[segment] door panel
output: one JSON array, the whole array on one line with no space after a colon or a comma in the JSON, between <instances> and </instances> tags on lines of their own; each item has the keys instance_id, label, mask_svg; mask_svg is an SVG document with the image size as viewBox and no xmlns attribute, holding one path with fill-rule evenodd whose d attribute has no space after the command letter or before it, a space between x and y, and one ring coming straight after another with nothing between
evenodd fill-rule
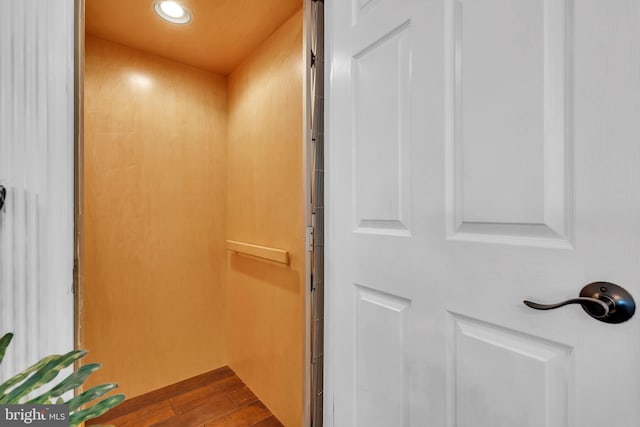
<instances>
[{"instance_id":1,"label":"door panel","mask_svg":"<svg viewBox=\"0 0 640 427\"><path fill-rule=\"evenodd\" d=\"M454 214L449 220L449 237L465 240L497 241L505 243L570 246L570 178L572 174L566 159L571 157L570 130L569 73L571 60L568 38L572 31L565 1L523 0L459 1L447 0L447 71L448 83L447 140L450 171L447 182L449 210Z\"/></svg>"},{"instance_id":2,"label":"door panel","mask_svg":"<svg viewBox=\"0 0 640 427\"><path fill-rule=\"evenodd\" d=\"M362 287L357 286L356 291L356 361L357 371L356 375L357 411L356 418L361 425L408 426L407 414L409 390L408 372L405 368L406 337L410 309L409 301Z\"/></svg>"},{"instance_id":3,"label":"door panel","mask_svg":"<svg viewBox=\"0 0 640 427\"><path fill-rule=\"evenodd\" d=\"M452 425L477 426L492 426L497 425L566 426L569 418L570 394L569 386L572 382L572 351L571 347L459 315L452 314L449 340L452 344L449 370L452 411Z\"/></svg>"},{"instance_id":4,"label":"door panel","mask_svg":"<svg viewBox=\"0 0 640 427\"><path fill-rule=\"evenodd\" d=\"M364 1L353 0L350 4L340 4L339 13L329 15L327 26L332 29L348 28L349 38L337 33L328 35L346 42L333 48L340 50L341 64L331 73L339 72L341 78L331 80L332 90L341 94L341 102L332 104L333 113L329 118L329 134L336 123L344 133L340 147L330 146L341 173L338 184L328 191L329 198L344 207L333 231L329 228L329 234L339 233L345 240L329 247L329 254L335 250L335 260L341 259L341 253L360 261L334 264L343 272L338 298L332 301L333 309L343 314L333 319L339 322L340 344L335 347L336 353L330 354L345 363L335 364L335 376L326 380L341 379L340 391L336 390L335 400L346 403L335 407L337 425L381 427L410 425L411 385L409 362L412 315L409 258L402 256L407 250L412 234L412 198L411 124L413 27L406 3L380 0ZM329 10L337 8L337 3L328 3ZM334 114L341 118L340 123L333 121ZM366 259L375 259L376 263L368 263Z\"/></svg>"},{"instance_id":5,"label":"door panel","mask_svg":"<svg viewBox=\"0 0 640 427\"><path fill-rule=\"evenodd\" d=\"M357 53L353 60L353 87L354 93L353 106L355 197L356 231L364 233L384 233L398 235L409 235L410 196L409 191L409 130L408 123L410 72L410 35L408 25L404 24Z\"/></svg>"},{"instance_id":6,"label":"door panel","mask_svg":"<svg viewBox=\"0 0 640 427\"><path fill-rule=\"evenodd\" d=\"M529 309L521 301L557 302L576 297L585 284L597 281L616 282L640 298L640 277L636 271L640 253L640 127L640 55L636 55L639 36L640 2L629 0L606 4L593 0L356 0L328 3L329 88L327 117L328 239L327 421L333 426L590 427L612 424L633 427L640 421L638 367L638 317L617 325L598 322L576 305L545 312Z\"/></svg>"}]
</instances>

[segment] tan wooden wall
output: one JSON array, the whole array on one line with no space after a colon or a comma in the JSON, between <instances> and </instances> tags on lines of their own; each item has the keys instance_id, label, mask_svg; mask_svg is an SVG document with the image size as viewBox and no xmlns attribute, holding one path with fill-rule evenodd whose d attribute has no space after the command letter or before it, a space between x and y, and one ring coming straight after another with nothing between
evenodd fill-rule
<instances>
[{"instance_id":1,"label":"tan wooden wall","mask_svg":"<svg viewBox=\"0 0 640 427\"><path fill-rule=\"evenodd\" d=\"M84 248L82 260L84 277L81 335L81 345L90 351L87 361L98 360L104 365L91 382L117 381L128 398L227 364L226 363L225 260L226 195L225 191L227 103L225 78L103 40L88 37L86 47L85 87L84 196L83 212Z\"/></svg>"},{"instance_id":2,"label":"tan wooden wall","mask_svg":"<svg viewBox=\"0 0 640 427\"><path fill-rule=\"evenodd\" d=\"M291 261L290 267L228 253L229 362L231 366L285 425L295 427L302 425L303 376L304 290L305 261L302 156L303 141L302 126L302 12L293 16L237 68L228 77L229 110L227 162L228 174L228 239L289 250Z\"/></svg>"}]
</instances>

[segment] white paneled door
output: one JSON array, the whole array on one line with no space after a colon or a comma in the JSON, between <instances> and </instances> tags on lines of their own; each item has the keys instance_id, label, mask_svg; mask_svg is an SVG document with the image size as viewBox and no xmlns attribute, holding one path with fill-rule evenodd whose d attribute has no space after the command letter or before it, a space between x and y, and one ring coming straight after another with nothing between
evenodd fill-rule
<instances>
[{"instance_id":1,"label":"white paneled door","mask_svg":"<svg viewBox=\"0 0 640 427\"><path fill-rule=\"evenodd\" d=\"M577 297L584 285L602 280L622 286L640 300L640 0L348 0L327 2L328 65L327 156L327 286L328 316L325 420L333 427L636 427L640 425L640 314L621 324L609 323L591 317L577 304L542 312L523 305L523 299L552 304ZM610 309L609 321L625 308L605 299L614 287L598 284L594 296L606 302L589 305L597 316Z\"/></svg>"},{"instance_id":2,"label":"white paneled door","mask_svg":"<svg viewBox=\"0 0 640 427\"><path fill-rule=\"evenodd\" d=\"M47 354L67 352L73 348L73 303L74 161L74 0L0 0L0 185L6 188L6 204L0 211L0 334L14 331L15 337L0 367L0 382Z\"/></svg>"}]
</instances>

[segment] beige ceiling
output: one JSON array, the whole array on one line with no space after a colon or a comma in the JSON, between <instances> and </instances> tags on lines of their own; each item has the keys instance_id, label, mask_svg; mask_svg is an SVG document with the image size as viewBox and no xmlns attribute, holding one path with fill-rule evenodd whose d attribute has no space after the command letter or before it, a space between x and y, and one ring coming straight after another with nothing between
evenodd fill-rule
<instances>
[{"instance_id":1,"label":"beige ceiling","mask_svg":"<svg viewBox=\"0 0 640 427\"><path fill-rule=\"evenodd\" d=\"M253 50L282 23L302 6L302 0L177 0L191 11L193 16L191 23L184 25L171 24L162 20L153 12L153 0L85 0L86 18L86 33L105 39L166 57L184 63L225 75L229 73Z\"/></svg>"}]
</instances>

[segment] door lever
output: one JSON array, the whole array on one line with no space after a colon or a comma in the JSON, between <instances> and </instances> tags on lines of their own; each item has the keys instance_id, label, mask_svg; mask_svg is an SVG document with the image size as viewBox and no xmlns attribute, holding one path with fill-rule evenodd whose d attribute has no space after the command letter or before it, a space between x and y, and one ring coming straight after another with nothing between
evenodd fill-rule
<instances>
[{"instance_id":1,"label":"door lever","mask_svg":"<svg viewBox=\"0 0 640 427\"><path fill-rule=\"evenodd\" d=\"M578 297L554 304L540 304L525 300L524 304L536 310L549 310L572 304L581 304L589 314L596 318L601 319L607 317L610 312L610 306L606 303L600 300L588 297Z\"/></svg>"},{"instance_id":2,"label":"door lever","mask_svg":"<svg viewBox=\"0 0 640 427\"><path fill-rule=\"evenodd\" d=\"M615 284L607 282L595 282L587 285L581 290L579 297L553 304L541 304L526 300L522 302L529 307L538 310L549 310L572 304L580 304L585 311L592 317L598 320L608 323L621 323L630 319L633 315L635 311L635 303L632 296L623 288Z\"/></svg>"}]
</instances>

